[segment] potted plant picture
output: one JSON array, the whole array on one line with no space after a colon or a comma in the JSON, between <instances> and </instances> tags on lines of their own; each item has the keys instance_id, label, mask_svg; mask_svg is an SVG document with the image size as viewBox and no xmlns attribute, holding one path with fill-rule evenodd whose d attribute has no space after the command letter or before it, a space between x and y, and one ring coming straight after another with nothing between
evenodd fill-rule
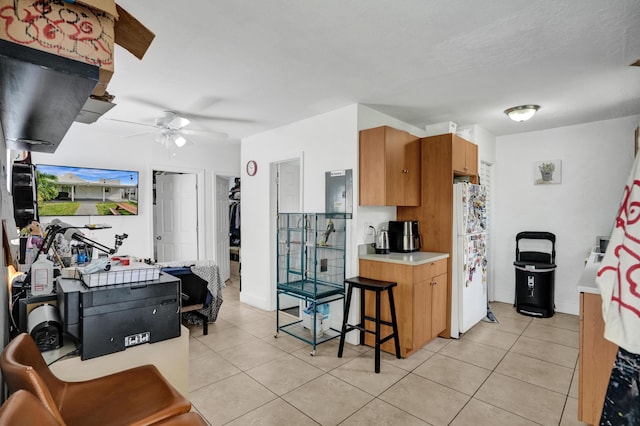
<instances>
[{"instance_id":1,"label":"potted plant picture","mask_svg":"<svg viewBox=\"0 0 640 426\"><path fill-rule=\"evenodd\" d=\"M553 173L555 169L555 165L551 162L544 162L538 166L540 167L539 168L543 181L551 181L553 177Z\"/></svg>"},{"instance_id":2,"label":"potted plant picture","mask_svg":"<svg viewBox=\"0 0 640 426\"><path fill-rule=\"evenodd\" d=\"M534 181L535 184L556 184L561 182L561 160L549 160L535 163L534 176L535 174Z\"/></svg>"}]
</instances>

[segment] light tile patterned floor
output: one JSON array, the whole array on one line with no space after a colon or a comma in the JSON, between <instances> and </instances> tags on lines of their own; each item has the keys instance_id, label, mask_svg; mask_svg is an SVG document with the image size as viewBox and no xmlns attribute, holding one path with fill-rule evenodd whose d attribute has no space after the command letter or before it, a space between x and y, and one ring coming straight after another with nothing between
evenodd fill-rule
<instances>
[{"instance_id":1,"label":"light tile patterned floor","mask_svg":"<svg viewBox=\"0 0 640 426\"><path fill-rule=\"evenodd\" d=\"M383 354L380 375L373 372L373 352L371 348L347 345L343 358L337 358L337 340L318 345L316 356L311 358L309 345L282 333L276 340L274 312L264 312L239 302L239 282L237 274L233 274L224 291L224 300L217 321L209 326L209 336L203 336L201 327L191 327L190 350L190 397L194 408L212 425L402 425L578 425L577 416L577 372L579 320L577 316L558 314L546 320L518 315L511 304L493 303L492 309L500 323L481 322L458 340L437 339L407 359L399 360L388 354Z\"/></svg>"}]
</instances>

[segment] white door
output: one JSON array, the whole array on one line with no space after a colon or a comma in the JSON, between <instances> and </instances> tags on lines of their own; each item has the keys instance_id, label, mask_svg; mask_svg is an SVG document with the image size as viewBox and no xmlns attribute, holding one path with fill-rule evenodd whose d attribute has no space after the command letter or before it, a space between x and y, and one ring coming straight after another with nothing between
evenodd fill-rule
<instances>
[{"instance_id":1,"label":"white door","mask_svg":"<svg viewBox=\"0 0 640 426\"><path fill-rule=\"evenodd\" d=\"M289 213L295 213L300 212L300 164L299 160L294 160L278 164L278 212Z\"/></svg>"},{"instance_id":2,"label":"white door","mask_svg":"<svg viewBox=\"0 0 640 426\"><path fill-rule=\"evenodd\" d=\"M198 224L197 213L198 209L197 194L197 176L193 174L157 174L156 179L156 203L157 219L156 234L157 257L159 262L198 260Z\"/></svg>"},{"instance_id":3,"label":"white door","mask_svg":"<svg viewBox=\"0 0 640 426\"><path fill-rule=\"evenodd\" d=\"M298 159L280 163L277 166L277 198L278 212L289 213L301 212L300 193L300 162ZM280 309L285 309L300 305L300 310L305 308L300 300L286 295L280 295Z\"/></svg>"},{"instance_id":4,"label":"white door","mask_svg":"<svg viewBox=\"0 0 640 426\"><path fill-rule=\"evenodd\" d=\"M216 260L223 283L230 278L230 260L229 217L229 179L221 176L216 176L216 254Z\"/></svg>"}]
</instances>

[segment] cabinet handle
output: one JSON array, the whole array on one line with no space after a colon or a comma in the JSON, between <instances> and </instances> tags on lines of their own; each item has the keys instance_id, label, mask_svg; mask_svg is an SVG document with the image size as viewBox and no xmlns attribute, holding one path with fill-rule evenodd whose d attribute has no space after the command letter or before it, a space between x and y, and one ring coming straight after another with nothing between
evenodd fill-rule
<instances>
[{"instance_id":1,"label":"cabinet handle","mask_svg":"<svg viewBox=\"0 0 640 426\"><path fill-rule=\"evenodd\" d=\"M403 169L402 172L402 173L406 173L404 174L408 173L408 170L407 169Z\"/></svg>"}]
</instances>

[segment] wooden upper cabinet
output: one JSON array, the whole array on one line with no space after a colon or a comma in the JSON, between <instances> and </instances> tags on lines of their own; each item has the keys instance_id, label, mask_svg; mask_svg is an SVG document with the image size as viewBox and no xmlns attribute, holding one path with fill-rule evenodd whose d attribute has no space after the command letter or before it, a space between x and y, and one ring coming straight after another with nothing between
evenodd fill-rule
<instances>
[{"instance_id":1,"label":"wooden upper cabinet","mask_svg":"<svg viewBox=\"0 0 640 426\"><path fill-rule=\"evenodd\" d=\"M404 131L385 126L360 131L359 147L359 205L416 206L420 205L420 185L421 179L420 156L420 139Z\"/></svg>"},{"instance_id":2,"label":"wooden upper cabinet","mask_svg":"<svg viewBox=\"0 0 640 426\"><path fill-rule=\"evenodd\" d=\"M478 147L477 145L462 138L456 135L452 134L452 167L455 174L474 176L478 174Z\"/></svg>"}]
</instances>

